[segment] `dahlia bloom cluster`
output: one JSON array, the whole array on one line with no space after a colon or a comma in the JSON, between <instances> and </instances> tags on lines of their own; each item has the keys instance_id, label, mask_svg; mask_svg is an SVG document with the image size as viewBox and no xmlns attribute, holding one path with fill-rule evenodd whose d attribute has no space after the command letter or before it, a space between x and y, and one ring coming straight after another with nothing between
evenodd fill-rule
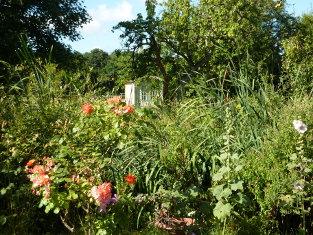
<instances>
[{"instance_id":1,"label":"dahlia bloom cluster","mask_svg":"<svg viewBox=\"0 0 313 235\"><path fill-rule=\"evenodd\" d=\"M125 106L114 107L112 110L114 114L115 113L118 116L125 114L129 114L134 112L135 110L133 106L129 105L125 105Z\"/></svg>"},{"instance_id":2,"label":"dahlia bloom cluster","mask_svg":"<svg viewBox=\"0 0 313 235\"><path fill-rule=\"evenodd\" d=\"M116 114L118 116L125 114L129 114L134 112L135 110L133 106L131 105L124 105L123 101L122 103L122 98L120 96L117 96L110 98L106 100L106 103L111 106L112 106L112 112Z\"/></svg>"},{"instance_id":3,"label":"dahlia bloom cluster","mask_svg":"<svg viewBox=\"0 0 313 235\"><path fill-rule=\"evenodd\" d=\"M91 191L91 195L100 207L100 212L105 212L108 205L113 204L117 202L117 196L115 193L114 195L112 189L112 185L110 182L106 182L102 184L101 185L92 187Z\"/></svg>"},{"instance_id":4,"label":"dahlia bloom cluster","mask_svg":"<svg viewBox=\"0 0 313 235\"><path fill-rule=\"evenodd\" d=\"M120 96L116 96L106 100L106 103L112 107L111 110L114 113L118 116L122 115L127 114L133 113L135 110L133 106L131 105L124 105L124 104L121 97ZM84 114L87 116L91 115L94 111L94 108L92 104L90 103L84 103L81 108L83 114Z\"/></svg>"},{"instance_id":5,"label":"dahlia bloom cluster","mask_svg":"<svg viewBox=\"0 0 313 235\"><path fill-rule=\"evenodd\" d=\"M122 98L119 96L113 96L115 97L108 98L106 101L108 105L118 105L122 102Z\"/></svg>"},{"instance_id":6,"label":"dahlia bloom cluster","mask_svg":"<svg viewBox=\"0 0 313 235\"><path fill-rule=\"evenodd\" d=\"M50 197L51 189L50 190L51 180L49 174L53 168L54 167L54 163L52 159L48 157L44 157L43 160L44 164L43 165L37 164L35 164L36 160L33 159L27 162L26 165L25 171L28 175L28 177L33 184L32 185L32 192L36 195L40 195L41 191L46 199Z\"/></svg>"}]
</instances>

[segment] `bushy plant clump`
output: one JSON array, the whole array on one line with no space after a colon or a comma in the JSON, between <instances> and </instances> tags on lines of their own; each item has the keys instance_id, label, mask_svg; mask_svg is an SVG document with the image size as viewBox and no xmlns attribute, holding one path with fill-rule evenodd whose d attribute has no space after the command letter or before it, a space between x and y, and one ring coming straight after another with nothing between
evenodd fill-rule
<instances>
[{"instance_id":1,"label":"bushy plant clump","mask_svg":"<svg viewBox=\"0 0 313 235\"><path fill-rule=\"evenodd\" d=\"M89 94L68 94L65 90L42 83L31 82L26 86L28 92L20 93L20 98L6 93L1 97L0 130L1 202L1 231L12 233L41 233L48 232L61 233L67 231L92 234L97 233L120 234L138 231L172 231L194 232L199 235L220 231L225 234L248 233L310 233L312 229L311 199L312 195L312 133L311 129L313 109L311 97L286 98L272 89L248 90L244 87L238 87L238 96L221 99L189 98L172 104L139 109L123 103L120 97L106 99ZM39 226L32 226L35 221Z\"/></svg>"}]
</instances>

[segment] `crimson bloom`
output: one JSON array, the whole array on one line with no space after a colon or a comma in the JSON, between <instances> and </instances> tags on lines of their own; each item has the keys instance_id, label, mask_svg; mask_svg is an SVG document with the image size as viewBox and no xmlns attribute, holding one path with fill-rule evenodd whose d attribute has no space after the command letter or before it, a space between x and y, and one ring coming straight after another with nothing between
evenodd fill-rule
<instances>
[{"instance_id":1,"label":"crimson bloom","mask_svg":"<svg viewBox=\"0 0 313 235\"><path fill-rule=\"evenodd\" d=\"M128 175L124 177L125 180L127 184L132 185L134 185L135 184L137 180L136 176L130 173Z\"/></svg>"},{"instance_id":2,"label":"crimson bloom","mask_svg":"<svg viewBox=\"0 0 313 235\"><path fill-rule=\"evenodd\" d=\"M87 115L90 115L94 110L93 106L89 103L85 103L82 107L82 112Z\"/></svg>"}]
</instances>

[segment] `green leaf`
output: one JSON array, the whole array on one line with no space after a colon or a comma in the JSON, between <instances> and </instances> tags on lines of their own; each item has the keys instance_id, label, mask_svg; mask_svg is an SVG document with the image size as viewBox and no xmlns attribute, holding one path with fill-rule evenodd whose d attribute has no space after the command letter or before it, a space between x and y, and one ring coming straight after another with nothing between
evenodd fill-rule
<instances>
[{"instance_id":1,"label":"green leaf","mask_svg":"<svg viewBox=\"0 0 313 235\"><path fill-rule=\"evenodd\" d=\"M64 138L60 138L58 142L61 146L62 145L64 141Z\"/></svg>"},{"instance_id":2,"label":"green leaf","mask_svg":"<svg viewBox=\"0 0 313 235\"><path fill-rule=\"evenodd\" d=\"M216 182L217 182L223 179L223 174L219 172L217 173L212 176L212 180Z\"/></svg>"},{"instance_id":3,"label":"green leaf","mask_svg":"<svg viewBox=\"0 0 313 235\"><path fill-rule=\"evenodd\" d=\"M48 213L54 206L54 204L50 202L51 203L48 203L45 209L45 213Z\"/></svg>"},{"instance_id":4,"label":"green leaf","mask_svg":"<svg viewBox=\"0 0 313 235\"><path fill-rule=\"evenodd\" d=\"M231 155L231 158L234 160L239 160L239 155L236 153L235 153Z\"/></svg>"},{"instance_id":5,"label":"green leaf","mask_svg":"<svg viewBox=\"0 0 313 235\"><path fill-rule=\"evenodd\" d=\"M79 132L80 130L80 128L78 127L74 127L72 131L73 131L73 133Z\"/></svg>"},{"instance_id":6,"label":"green leaf","mask_svg":"<svg viewBox=\"0 0 313 235\"><path fill-rule=\"evenodd\" d=\"M217 198L219 198L223 190L224 184L220 185L218 185L214 187L211 189L212 191L213 196Z\"/></svg>"},{"instance_id":7,"label":"green leaf","mask_svg":"<svg viewBox=\"0 0 313 235\"><path fill-rule=\"evenodd\" d=\"M7 219L6 217L2 215L0 218L0 225L2 225L2 226L6 223Z\"/></svg>"},{"instance_id":8,"label":"green leaf","mask_svg":"<svg viewBox=\"0 0 313 235\"><path fill-rule=\"evenodd\" d=\"M117 146L118 149L123 149L125 146L124 142L119 142Z\"/></svg>"},{"instance_id":9,"label":"green leaf","mask_svg":"<svg viewBox=\"0 0 313 235\"><path fill-rule=\"evenodd\" d=\"M199 196L199 193L196 188L192 188L190 191L190 196L194 198L195 198Z\"/></svg>"},{"instance_id":10,"label":"green leaf","mask_svg":"<svg viewBox=\"0 0 313 235\"><path fill-rule=\"evenodd\" d=\"M297 155L295 153L290 156L290 160L292 160L293 161L297 159Z\"/></svg>"},{"instance_id":11,"label":"green leaf","mask_svg":"<svg viewBox=\"0 0 313 235\"><path fill-rule=\"evenodd\" d=\"M74 191L70 190L69 193L68 198L69 200L72 199L76 200L78 197L78 196Z\"/></svg>"},{"instance_id":12,"label":"green leaf","mask_svg":"<svg viewBox=\"0 0 313 235\"><path fill-rule=\"evenodd\" d=\"M243 181L239 181L236 183L234 183L230 185L231 189L231 190L235 191L239 190L243 190Z\"/></svg>"},{"instance_id":13,"label":"green leaf","mask_svg":"<svg viewBox=\"0 0 313 235\"><path fill-rule=\"evenodd\" d=\"M216 157L221 161L222 161L226 160L229 155L228 153L222 153L218 156Z\"/></svg>"},{"instance_id":14,"label":"green leaf","mask_svg":"<svg viewBox=\"0 0 313 235\"><path fill-rule=\"evenodd\" d=\"M304 172L306 173L310 173L312 170L311 169L306 167L305 169L304 167Z\"/></svg>"},{"instance_id":15,"label":"green leaf","mask_svg":"<svg viewBox=\"0 0 313 235\"><path fill-rule=\"evenodd\" d=\"M233 208L230 203L227 203L225 204L219 201L216 205L214 209L213 210L213 214L217 219L222 220L229 216L230 216L232 208Z\"/></svg>"},{"instance_id":16,"label":"green leaf","mask_svg":"<svg viewBox=\"0 0 313 235\"><path fill-rule=\"evenodd\" d=\"M53 212L56 214L58 214L60 212L60 208L56 207Z\"/></svg>"},{"instance_id":17,"label":"green leaf","mask_svg":"<svg viewBox=\"0 0 313 235\"><path fill-rule=\"evenodd\" d=\"M48 201L46 199L42 198L38 207L40 208L44 206L45 205L47 205Z\"/></svg>"},{"instance_id":18,"label":"green leaf","mask_svg":"<svg viewBox=\"0 0 313 235\"><path fill-rule=\"evenodd\" d=\"M291 195L284 195L280 197L281 200L290 205L292 205L294 201L294 197Z\"/></svg>"},{"instance_id":19,"label":"green leaf","mask_svg":"<svg viewBox=\"0 0 313 235\"><path fill-rule=\"evenodd\" d=\"M218 171L218 172L213 175L212 180L214 181L218 181L222 180L224 175L229 172L230 172L230 167L226 166L222 166Z\"/></svg>"},{"instance_id":20,"label":"green leaf","mask_svg":"<svg viewBox=\"0 0 313 235\"><path fill-rule=\"evenodd\" d=\"M226 166L222 166L219 170L220 173L224 174L230 172L231 168L230 170L230 167Z\"/></svg>"},{"instance_id":21,"label":"green leaf","mask_svg":"<svg viewBox=\"0 0 313 235\"><path fill-rule=\"evenodd\" d=\"M235 167L235 171L238 172L242 170L243 166L242 165L238 165Z\"/></svg>"},{"instance_id":22,"label":"green leaf","mask_svg":"<svg viewBox=\"0 0 313 235\"><path fill-rule=\"evenodd\" d=\"M227 199L232 193L231 189L230 188L226 188L222 190L220 195L219 196L220 198L224 198ZM216 199L221 200L219 198Z\"/></svg>"},{"instance_id":23,"label":"green leaf","mask_svg":"<svg viewBox=\"0 0 313 235\"><path fill-rule=\"evenodd\" d=\"M6 188L2 188L1 191L1 195L2 195L6 194L7 190Z\"/></svg>"}]
</instances>

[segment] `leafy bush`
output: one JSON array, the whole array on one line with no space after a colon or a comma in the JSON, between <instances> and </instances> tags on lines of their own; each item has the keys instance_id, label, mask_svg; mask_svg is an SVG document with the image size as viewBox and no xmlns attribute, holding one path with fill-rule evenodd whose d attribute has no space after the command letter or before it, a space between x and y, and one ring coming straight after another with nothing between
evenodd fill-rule
<instances>
[{"instance_id":1,"label":"leafy bush","mask_svg":"<svg viewBox=\"0 0 313 235\"><path fill-rule=\"evenodd\" d=\"M277 110L275 114L276 124L274 127L268 129L265 135L260 148L250 151L245 158L246 164L244 174L244 178L260 207L259 212L266 215L268 220L276 220L280 229L285 232L289 233L300 228L304 229L311 229L310 226L311 221L307 221L307 228L304 222L301 222L300 217L303 217L303 209L305 209L305 214L310 214L310 205L307 203L311 200L312 190L310 184L312 177L311 173L313 165L310 157L312 153L312 133L310 130L302 135L297 132L292 125L293 121L299 119L304 121L310 128L312 120L311 117L313 108L310 96L288 101L285 106ZM303 202L305 208L298 208ZM303 183L301 179L306 180Z\"/></svg>"}]
</instances>

